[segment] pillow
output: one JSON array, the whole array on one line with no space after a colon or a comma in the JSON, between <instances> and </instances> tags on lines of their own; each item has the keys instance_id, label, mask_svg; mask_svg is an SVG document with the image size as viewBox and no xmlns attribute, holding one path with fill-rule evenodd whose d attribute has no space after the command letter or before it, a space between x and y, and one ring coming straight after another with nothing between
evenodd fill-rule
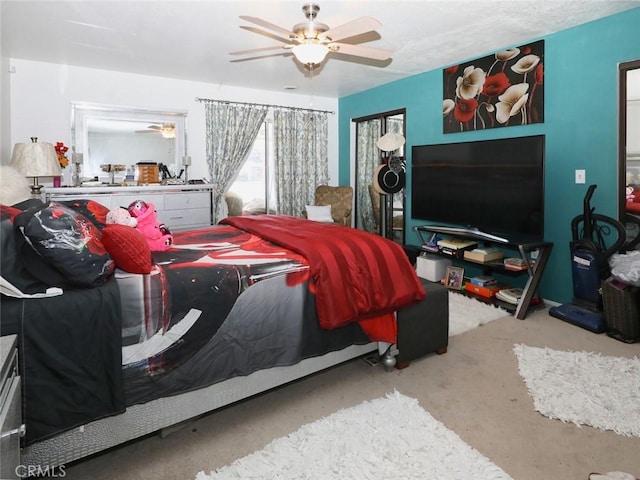
<instances>
[{"instance_id":1,"label":"pillow","mask_svg":"<svg viewBox=\"0 0 640 480\"><path fill-rule=\"evenodd\" d=\"M143 234L133 227L119 224L107 224L102 231L102 237L104 245L111 256L114 260L117 267L129 273L146 274L150 273L152 266L151 252L146 239Z\"/></svg>"},{"instance_id":2,"label":"pillow","mask_svg":"<svg viewBox=\"0 0 640 480\"><path fill-rule=\"evenodd\" d=\"M94 287L104 284L113 272L116 266L104 247L101 233L91 221L81 214L61 204L51 202L39 207L30 208L15 217L16 241L27 267L32 274L50 286L67 286Z\"/></svg>"},{"instance_id":3,"label":"pillow","mask_svg":"<svg viewBox=\"0 0 640 480\"><path fill-rule=\"evenodd\" d=\"M85 216L88 219L100 230L102 230L106 224L106 217L110 210L102 204L96 201L88 199L77 199L73 200L57 200L56 203L66 206Z\"/></svg>"},{"instance_id":4,"label":"pillow","mask_svg":"<svg viewBox=\"0 0 640 480\"><path fill-rule=\"evenodd\" d=\"M307 219L320 222L335 223L331 215L331 205L321 206L316 206L306 205Z\"/></svg>"},{"instance_id":5,"label":"pillow","mask_svg":"<svg viewBox=\"0 0 640 480\"><path fill-rule=\"evenodd\" d=\"M13 207L0 204L0 271L2 276L17 288L25 293L32 294L45 291L49 287L35 276L31 274L24 263L22 255L17 254L16 236L14 233L14 219L21 213L20 209Z\"/></svg>"},{"instance_id":6,"label":"pillow","mask_svg":"<svg viewBox=\"0 0 640 480\"><path fill-rule=\"evenodd\" d=\"M31 197L31 191L28 179L12 166L0 166L0 203L7 205L12 205L27 200Z\"/></svg>"}]
</instances>

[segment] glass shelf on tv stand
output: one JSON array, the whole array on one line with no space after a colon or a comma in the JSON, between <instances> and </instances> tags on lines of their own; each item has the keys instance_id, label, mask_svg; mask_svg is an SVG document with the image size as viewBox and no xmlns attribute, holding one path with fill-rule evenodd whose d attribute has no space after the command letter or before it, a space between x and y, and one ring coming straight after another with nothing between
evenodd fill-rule
<instances>
[{"instance_id":1,"label":"glass shelf on tv stand","mask_svg":"<svg viewBox=\"0 0 640 480\"><path fill-rule=\"evenodd\" d=\"M452 258L450 255L428 250L422 247L439 234L443 234L468 239L477 240L487 245L494 245L499 248L514 250L518 251L518 256L524 261L527 268L523 270L513 270L506 268L502 262L483 262L454 257L456 260L481 266L487 275L493 270L513 274L527 273L528 277L519 303L511 308L515 308L514 316L519 319L524 319L528 311L540 307L535 305L533 301L551 252L554 243L539 240L523 238L518 239L501 237L485 233L475 229L471 229L432 225L413 227L420 239L422 251ZM533 251L537 251L537 256L533 265L530 260ZM430 235L430 239L425 238L426 233Z\"/></svg>"}]
</instances>

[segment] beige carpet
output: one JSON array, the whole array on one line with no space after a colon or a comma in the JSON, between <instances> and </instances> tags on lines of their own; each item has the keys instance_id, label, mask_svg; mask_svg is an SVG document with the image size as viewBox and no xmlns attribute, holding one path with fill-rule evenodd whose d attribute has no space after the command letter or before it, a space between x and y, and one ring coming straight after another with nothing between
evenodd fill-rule
<instances>
[{"instance_id":1,"label":"beige carpet","mask_svg":"<svg viewBox=\"0 0 640 480\"><path fill-rule=\"evenodd\" d=\"M335 412L382 396L395 389L417 400L426 411L516 480L587 480L589 472L624 471L640 477L640 438L622 436L615 433L552 420L536 412L526 386L518 372L518 363L513 351L514 344L565 350L598 352L604 355L632 358L640 353L640 344L625 344L603 335L597 335L549 316L543 311L521 320L508 316L450 339L448 351L445 355L429 355L414 362L408 368L387 373L381 366L372 367L360 360L356 360L213 413L206 416L164 439L154 435L66 468L66 479L75 480L125 479L130 480L193 480L199 471L211 471L261 449L276 438L285 436L305 425Z\"/></svg>"}]
</instances>

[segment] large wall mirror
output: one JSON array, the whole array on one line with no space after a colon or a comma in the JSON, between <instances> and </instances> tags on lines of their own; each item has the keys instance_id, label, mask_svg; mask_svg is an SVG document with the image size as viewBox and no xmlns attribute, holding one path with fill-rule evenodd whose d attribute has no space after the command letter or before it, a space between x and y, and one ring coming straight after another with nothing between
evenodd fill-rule
<instances>
[{"instance_id":1,"label":"large wall mirror","mask_svg":"<svg viewBox=\"0 0 640 480\"><path fill-rule=\"evenodd\" d=\"M638 234L638 227L640 220L631 224L630 220L634 217L640 219L640 59L622 63L619 66L619 148L619 219L627 225L628 236L632 237Z\"/></svg>"},{"instance_id":2,"label":"large wall mirror","mask_svg":"<svg viewBox=\"0 0 640 480\"><path fill-rule=\"evenodd\" d=\"M383 153L377 146L377 142L385 133L392 132L405 135L405 108L354 119L356 129L355 208L356 228L379 234L400 243L404 243L405 207L405 188L394 194L381 194L374 189L373 184L374 173L383 160ZM393 153L404 161L405 149L404 145Z\"/></svg>"},{"instance_id":3,"label":"large wall mirror","mask_svg":"<svg viewBox=\"0 0 640 480\"><path fill-rule=\"evenodd\" d=\"M179 175L182 162L182 157L186 155L186 111L162 111L135 107L80 103L73 103L71 115L72 151L83 154L82 176L86 178L97 177L101 180L107 180L110 174L102 170L101 165L123 165L131 171L138 162L152 162L165 164L173 177ZM126 170L119 174L126 175Z\"/></svg>"}]
</instances>

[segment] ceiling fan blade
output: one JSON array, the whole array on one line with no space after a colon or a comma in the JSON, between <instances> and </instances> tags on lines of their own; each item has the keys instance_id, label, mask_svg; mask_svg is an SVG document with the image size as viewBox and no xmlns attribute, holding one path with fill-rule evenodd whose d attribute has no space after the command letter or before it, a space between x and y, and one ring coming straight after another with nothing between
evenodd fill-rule
<instances>
[{"instance_id":1,"label":"ceiling fan blade","mask_svg":"<svg viewBox=\"0 0 640 480\"><path fill-rule=\"evenodd\" d=\"M331 43L329 45L330 51L337 53L369 58L382 61L390 58L393 52L391 49L376 48L342 43Z\"/></svg>"},{"instance_id":2,"label":"ceiling fan blade","mask_svg":"<svg viewBox=\"0 0 640 480\"><path fill-rule=\"evenodd\" d=\"M269 58L276 57L291 57L292 55L291 50L284 49L284 51L275 53L258 55L253 55L246 57L230 60L230 63L241 63L256 60Z\"/></svg>"},{"instance_id":3,"label":"ceiling fan blade","mask_svg":"<svg viewBox=\"0 0 640 480\"><path fill-rule=\"evenodd\" d=\"M286 49L290 46L284 45L276 45L278 46L273 46L244 50L231 52L228 54L233 55L243 55L247 54L260 52L273 50L280 49Z\"/></svg>"},{"instance_id":4,"label":"ceiling fan blade","mask_svg":"<svg viewBox=\"0 0 640 480\"><path fill-rule=\"evenodd\" d=\"M249 31L253 33L256 33L272 39L276 41L285 42L291 42L291 39L288 38L286 39L274 33L265 31L252 26L248 26L242 25L244 26L240 26L241 29Z\"/></svg>"},{"instance_id":5,"label":"ceiling fan blade","mask_svg":"<svg viewBox=\"0 0 640 480\"><path fill-rule=\"evenodd\" d=\"M247 16L240 16L241 19L254 23L275 32L287 40L291 40L291 37L295 35L290 31L257 17Z\"/></svg>"},{"instance_id":6,"label":"ceiling fan blade","mask_svg":"<svg viewBox=\"0 0 640 480\"><path fill-rule=\"evenodd\" d=\"M331 29L321 34L321 38L326 37L330 38L332 42L364 33L375 30L381 26L381 23L377 20L371 17L361 17L361 18L354 20L340 26Z\"/></svg>"}]
</instances>

